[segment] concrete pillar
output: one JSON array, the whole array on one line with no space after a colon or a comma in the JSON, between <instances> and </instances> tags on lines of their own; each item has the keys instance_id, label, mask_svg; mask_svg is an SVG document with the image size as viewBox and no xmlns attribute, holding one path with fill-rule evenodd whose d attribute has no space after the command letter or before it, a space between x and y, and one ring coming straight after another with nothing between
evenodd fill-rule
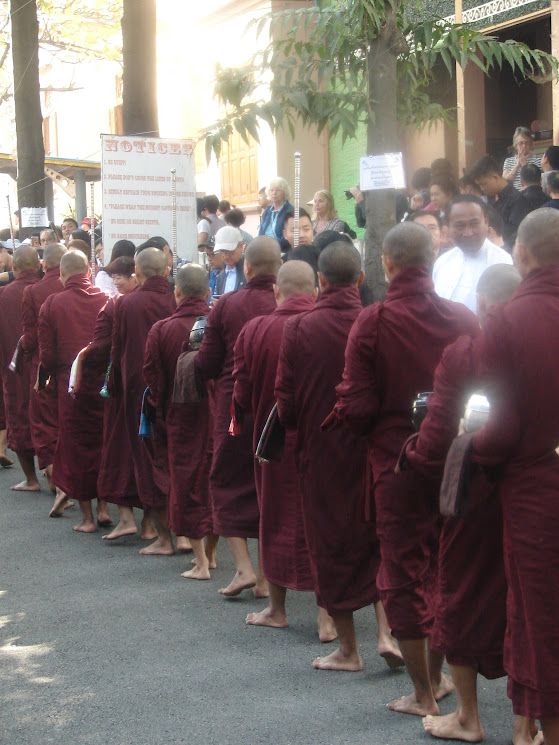
<instances>
[{"instance_id":1,"label":"concrete pillar","mask_svg":"<svg viewBox=\"0 0 559 745\"><path fill-rule=\"evenodd\" d=\"M45 180L45 201L49 222L54 222L54 199L53 182L48 176Z\"/></svg>"},{"instance_id":2,"label":"concrete pillar","mask_svg":"<svg viewBox=\"0 0 559 745\"><path fill-rule=\"evenodd\" d=\"M74 173L75 193L75 201L76 219L79 225L87 215L87 202L86 185L85 172L80 169L76 169Z\"/></svg>"}]
</instances>

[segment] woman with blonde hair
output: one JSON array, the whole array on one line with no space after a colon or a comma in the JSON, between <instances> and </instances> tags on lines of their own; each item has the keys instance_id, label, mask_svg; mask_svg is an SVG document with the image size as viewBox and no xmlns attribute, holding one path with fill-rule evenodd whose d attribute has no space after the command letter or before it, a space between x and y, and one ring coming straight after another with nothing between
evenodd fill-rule
<instances>
[{"instance_id":1,"label":"woman with blonde hair","mask_svg":"<svg viewBox=\"0 0 559 745\"><path fill-rule=\"evenodd\" d=\"M506 159L503 166L503 178L513 185L517 190L521 190L520 168L529 163L534 164L541 168L541 158L531 154L533 139L531 130L525 127L517 127L514 133L512 144L516 154Z\"/></svg>"},{"instance_id":2,"label":"woman with blonde hair","mask_svg":"<svg viewBox=\"0 0 559 745\"><path fill-rule=\"evenodd\" d=\"M343 232L345 229L345 224L339 218L335 209L333 194L326 190L320 190L315 193L313 200L314 210L312 222L316 235L324 230L333 230L337 232Z\"/></svg>"},{"instance_id":3,"label":"woman with blonde hair","mask_svg":"<svg viewBox=\"0 0 559 745\"><path fill-rule=\"evenodd\" d=\"M267 196L271 203L263 211L259 228L258 235L267 235L277 240L282 247L282 250L289 250L290 248L283 236L283 232L286 213L293 209L293 205L289 203L290 193L290 189L286 180L280 177L271 180L267 190Z\"/></svg>"}]
</instances>

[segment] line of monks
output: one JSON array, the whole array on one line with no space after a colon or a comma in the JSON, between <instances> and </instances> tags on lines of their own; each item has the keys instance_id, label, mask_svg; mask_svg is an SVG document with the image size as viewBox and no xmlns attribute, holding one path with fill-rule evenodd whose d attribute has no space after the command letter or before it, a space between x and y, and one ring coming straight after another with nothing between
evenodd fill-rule
<instances>
[{"instance_id":1,"label":"line of monks","mask_svg":"<svg viewBox=\"0 0 559 745\"><path fill-rule=\"evenodd\" d=\"M364 279L359 253L349 244L335 241L319 255L318 289L312 267L297 260L281 265L279 244L265 235L250 242L245 253L246 288L222 296L208 314L208 276L205 268L191 263L178 270L171 293L165 254L154 247L136 253L135 272L122 294L110 299L91 284L87 256L54 243L45 249L41 280L37 252L23 245L14 254L15 281L0 291L0 359L7 444L17 455L26 477L14 490L39 490L34 457L57 493L51 516L62 516L71 499L79 502L83 519L73 529L87 534L97 531L91 500L97 499L97 523L110 525L107 502L118 505L120 523L102 538L113 540L137 533L133 508L143 509L142 538L155 540L140 553L169 555L190 541L195 565L181 576L206 581L215 567L218 536L226 538L237 572L220 594L229 598L247 590L270 601L263 611L247 615L246 624L278 628L287 627L286 590L315 592L320 641L340 640L337 650L312 662L319 670L356 671L362 668L353 622L354 611L372 604L377 615L377 649L390 668L405 664L414 691L387 704L389 710L422 716L424 729L435 737L476 742L485 737L477 710L477 673L491 679L506 675L515 714L513 745L559 745L559 507L559 212L544 208L529 215L520 226L514 257L517 268L499 264L487 270L478 287L479 319L462 305L437 297L431 280L432 246L428 230L411 222L390 230L383 244L383 266L390 284L385 301L362 309L358 288ZM487 423L467 439L469 505L461 517L441 517L438 498L448 451L465 435L458 435L465 401L473 391L484 391L492 404ZM254 454L274 403L285 434L282 456L259 463ZM426 418L415 438L409 407L419 391L431 391ZM192 396L176 396L176 371L183 362L190 365ZM207 316L202 346L194 352L189 345L191 329L200 316ZM458 705L455 713L440 717L438 701L456 690ZM259 567L254 568L246 545L249 538L259 539ZM138 434L141 415L149 422L150 437ZM452 676L441 673L445 655Z\"/></svg>"}]
</instances>

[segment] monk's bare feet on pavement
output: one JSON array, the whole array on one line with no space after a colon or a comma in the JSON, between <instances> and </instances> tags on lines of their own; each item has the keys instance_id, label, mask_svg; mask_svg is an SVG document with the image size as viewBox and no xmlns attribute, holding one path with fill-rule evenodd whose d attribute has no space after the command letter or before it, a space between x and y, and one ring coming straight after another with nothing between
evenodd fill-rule
<instances>
[{"instance_id":1,"label":"monk's bare feet on pavement","mask_svg":"<svg viewBox=\"0 0 559 745\"><path fill-rule=\"evenodd\" d=\"M208 558L208 564L209 564L208 568L214 570L212 569L217 569L217 564L215 560L215 558L212 560ZM197 562L195 558L194 557L191 561L192 564L196 566Z\"/></svg>"},{"instance_id":2,"label":"monk's bare feet on pavement","mask_svg":"<svg viewBox=\"0 0 559 745\"><path fill-rule=\"evenodd\" d=\"M96 532L97 529L94 522L88 520L82 519L82 521L73 527L73 531L84 533L91 533Z\"/></svg>"},{"instance_id":3,"label":"monk's bare feet on pavement","mask_svg":"<svg viewBox=\"0 0 559 745\"><path fill-rule=\"evenodd\" d=\"M454 684L449 676L445 674L441 674L441 678L438 684L433 687L433 694L436 701L439 701L448 695L452 693L455 689Z\"/></svg>"},{"instance_id":4,"label":"monk's bare feet on pavement","mask_svg":"<svg viewBox=\"0 0 559 745\"><path fill-rule=\"evenodd\" d=\"M513 728L513 734L512 741L513 745L543 745L544 740L542 732L538 730L535 720L521 716L517 716L514 721Z\"/></svg>"},{"instance_id":5,"label":"monk's bare feet on pavement","mask_svg":"<svg viewBox=\"0 0 559 745\"><path fill-rule=\"evenodd\" d=\"M99 526L105 527L113 524L113 520L108 512L108 505L106 501L101 500L97 499L97 522Z\"/></svg>"},{"instance_id":6,"label":"monk's bare feet on pavement","mask_svg":"<svg viewBox=\"0 0 559 745\"><path fill-rule=\"evenodd\" d=\"M48 467L44 469L43 474L47 481L48 487L50 491L54 494L56 494L56 487L53 483L51 478L52 472L52 466L48 466Z\"/></svg>"},{"instance_id":7,"label":"monk's bare feet on pavement","mask_svg":"<svg viewBox=\"0 0 559 745\"><path fill-rule=\"evenodd\" d=\"M431 705L417 701L415 694L410 694L410 695L395 699L386 704L386 707L392 711L426 717L430 715L438 716L439 712L439 708L437 704Z\"/></svg>"},{"instance_id":8,"label":"monk's bare feet on pavement","mask_svg":"<svg viewBox=\"0 0 559 745\"><path fill-rule=\"evenodd\" d=\"M176 549L178 552L187 553L191 552L193 550L189 538L182 536L176 536Z\"/></svg>"},{"instance_id":9,"label":"monk's bare feet on pavement","mask_svg":"<svg viewBox=\"0 0 559 745\"><path fill-rule=\"evenodd\" d=\"M339 648L329 655L324 657L317 657L312 664L313 668L322 670L345 671L356 672L362 670L363 664L358 652L346 657Z\"/></svg>"},{"instance_id":10,"label":"monk's bare feet on pavement","mask_svg":"<svg viewBox=\"0 0 559 745\"><path fill-rule=\"evenodd\" d=\"M181 573L181 577L188 579L203 580L208 580L211 578L209 568L203 567L199 569L197 565L192 569Z\"/></svg>"},{"instance_id":11,"label":"monk's bare feet on pavement","mask_svg":"<svg viewBox=\"0 0 559 745\"><path fill-rule=\"evenodd\" d=\"M455 739L473 743L482 741L484 737L484 733L478 718L470 721L460 716L457 711L444 716L427 716L423 718L423 725L426 732L434 737L445 739Z\"/></svg>"},{"instance_id":12,"label":"monk's bare feet on pavement","mask_svg":"<svg viewBox=\"0 0 559 745\"><path fill-rule=\"evenodd\" d=\"M19 483L10 487L14 491L20 491L35 492L40 491L40 483L35 479L33 480L26 480Z\"/></svg>"},{"instance_id":13,"label":"monk's bare feet on pavement","mask_svg":"<svg viewBox=\"0 0 559 745\"><path fill-rule=\"evenodd\" d=\"M113 540L129 535L135 535L137 532L137 527L135 522L130 523L130 522L121 520L110 533L102 536L102 540Z\"/></svg>"},{"instance_id":14,"label":"monk's bare feet on pavement","mask_svg":"<svg viewBox=\"0 0 559 745\"><path fill-rule=\"evenodd\" d=\"M328 643L334 641L338 636L338 634L334 622L332 618L325 609L319 607L318 614L318 618L317 620L319 640L324 643Z\"/></svg>"},{"instance_id":15,"label":"monk's bare feet on pavement","mask_svg":"<svg viewBox=\"0 0 559 745\"><path fill-rule=\"evenodd\" d=\"M272 612L271 608L267 607L263 611L256 613L249 613L246 618L246 625L265 626L275 628L284 628L288 626L286 614L280 611Z\"/></svg>"},{"instance_id":16,"label":"monk's bare feet on pavement","mask_svg":"<svg viewBox=\"0 0 559 745\"><path fill-rule=\"evenodd\" d=\"M261 581L257 581L253 589L253 594L255 598L260 599L265 599L269 597L269 590L267 581L263 578Z\"/></svg>"},{"instance_id":17,"label":"monk's bare feet on pavement","mask_svg":"<svg viewBox=\"0 0 559 745\"><path fill-rule=\"evenodd\" d=\"M13 466L14 462L4 453L0 455L0 466L5 469L10 467Z\"/></svg>"},{"instance_id":18,"label":"monk's bare feet on pavement","mask_svg":"<svg viewBox=\"0 0 559 745\"><path fill-rule=\"evenodd\" d=\"M155 528L151 519L144 517L141 522L141 538L144 540L153 540L158 538L158 534Z\"/></svg>"},{"instance_id":19,"label":"monk's bare feet on pavement","mask_svg":"<svg viewBox=\"0 0 559 745\"><path fill-rule=\"evenodd\" d=\"M56 495L52 509L49 513L49 517L55 518L56 517L61 517L66 509L70 506L73 506L73 502L69 502L68 496L61 490L57 489L56 491Z\"/></svg>"},{"instance_id":20,"label":"monk's bare feet on pavement","mask_svg":"<svg viewBox=\"0 0 559 745\"><path fill-rule=\"evenodd\" d=\"M156 541L150 545L140 550L139 554L146 555L173 555L175 552L172 542L168 540L164 540L158 537Z\"/></svg>"},{"instance_id":21,"label":"monk's bare feet on pavement","mask_svg":"<svg viewBox=\"0 0 559 745\"><path fill-rule=\"evenodd\" d=\"M387 637L379 638L377 647L378 653L385 661L388 667L392 669L404 666L405 663L398 644L396 640L390 635Z\"/></svg>"},{"instance_id":22,"label":"monk's bare feet on pavement","mask_svg":"<svg viewBox=\"0 0 559 745\"><path fill-rule=\"evenodd\" d=\"M256 576L254 573L251 575L246 575L241 572L237 572L231 582L227 587L219 589L219 593L226 597L236 597L243 591L247 589L254 588L256 584Z\"/></svg>"}]
</instances>

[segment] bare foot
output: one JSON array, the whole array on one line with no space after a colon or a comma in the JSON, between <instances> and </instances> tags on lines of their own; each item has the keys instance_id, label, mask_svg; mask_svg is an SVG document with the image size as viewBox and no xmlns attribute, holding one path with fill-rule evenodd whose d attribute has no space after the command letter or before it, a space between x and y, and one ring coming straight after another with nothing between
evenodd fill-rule
<instances>
[{"instance_id":1,"label":"bare foot","mask_svg":"<svg viewBox=\"0 0 559 745\"><path fill-rule=\"evenodd\" d=\"M36 480L30 482L26 480L15 485L11 486L11 490L17 491L21 491L34 492L40 491L40 483Z\"/></svg>"},{"instance_id":2,"label":"bare foot","mask_svg":"<svg viewBox=\"0 0 559 745\"><path fill-rule=\"evenodd\" d=\"M135 524L127 523L120 521L116 526L111 532L107 534L102 536L102 540L114 540L124 536L131 535L135 535L137 532L137 528Z\"/></svg>"},{"instance_id":3,"label":"bare foot","mask_svg":"<svg viewBox=\"0 0 559 745\"><path fill-rule=\"evenodd\" d=\"M513 728L513 734L512 741L513 745L540 745L544 742L543 737L543 733L539 731L535 720L521 716L517 716L514 721Z\"/></svg>"},{"instance_id":4,"label":"bare foot","mask_svg":"<svg viewBox=\"0 0 559 745\"><path fill-rule=\"evenodd\" d=\"M113 520L112 519L108 514L103 514L103 513L97 517L97 522L100 527L107 527L113 524Z\"/></svg>"},{"instance_id":5,"label":"bare foot","mask_svg":"<svg viewBox=\"0 0 559 745\"><path fill-rule=\"evenodd\" d=\"M338 636L335 625L331 617L324 608L319 608L317 621L318 627L318 632L319 640L324 643L328 643L334 641Z\"/></svg>"},{"instance_id":6,"label":"bare foot","mask_svg":"<svg viewBox=\"0 0 559 745\"><path fill-rule=\"evenodd\" d=\"M455 688L454 684L449 676L445 674L441 674L441 679L438 685L433 688L433 694L436 701L439 701L445 697L453 692Z\"/></svg>"},{"instance_id":7,"label":"bare foot","mask_svg":"<svg viewBox=\"0 0 559 745\"><path fill-rule=\"evenodd\" d=\"M439 714L439 708L437 704L432 705L419 703L416 698L415 693L391 701L385 706L389 709L396 712L409 714L426 717L430 714L436 716Z\"/></svg>"},{"instance_id":8,"label":"bare foot","mask_svg":"<svg viewBox=\"0 0 559 745\"><path fill-rule=\"evenodd\" d=\"M144 517L141 522L141 538L144 540L153 540L158 538L158 534L154 526L152 521Z\"/></svg>"},{"instance_id":9,"label":"bare foot","mask_svg":"<svg viewBox=\"0 0 559 745\"><path fill-rule=\"evenodd\" d=\"M49 513L49 517L53 518L62 516L66 508L71 504L67 495L63 492L59 491L56 496L52 509Z\"/></svg>"},{"instance_id":10,"label":"bare foot","mask_svg":"<svg viewBox=\"0 0 559 745\"><path fill-rule=\"evenodd\" d=\"M4 453L4 454L0 455L0 466L5 469L10 467L13 466L14 462Z\"/></svg>"},{"instance_id":11,"label":"bare foot","mask_svg":"<svg viewBox=\"0 0 559 745\"><path fill-rule=\"evenodd\" d=\"M263 580L261 583L257 582L253 590L253 594L255 598L260 599L265 599L269 597L269 590L267 581Z\"/></svg>"},{"instance_id":12,"label":"bare foot","mask_svg":"<svg viewBox=\"0 0 559 745\"><path fill-rule=\"evenodd\" d=\"M73 530L77 532L88 533L92 533L97 531L96 527L94 523L95 522L91 522L82 520L81 522L74 526L73 525Z\"/></svg>"},{"instance_id":13,"label":"bare foot","mask_svg":"<svg viewBox=\"0 0 559 745\"><path fill-rule=\"evenodd\" d=\"M44 477L46 478L48 487L50 491L54 494L56 494L56 487L53 483L49 472L49 468L46 468L43 472Z\"/></svg>"},{"instance_id":14,"label":"bare foot","mask_svg":"<svg viewBox=\"0 0 559 745\"><path fill-rule=\"evenodd\" d=\"M426 732L434 737L445 739L455 739L473 743L482 741L484 737L484 733L478 718L473 722L465 721L461 722L457 712L443 716L427 716L423 718L423 725Z\"/></svg>"},{"instance_id":15,"label":"bare foot","mask_svg":"<svg viewBox=\"0 0 559 745\"><path fill-rule=\"evenodd\" d=\"M243 591L255 587L256 583L256 577L254 574L246 577L237 572L231 582L227 587L219 589L219 593L227 597L236 597Z\"/></svg>"},{"instance_id":16,"label":"bare foot","mask_svg":"<svg viewBox=\"0 0 559 745\"><path fill-rule=\"evenodd\" d=\"M363 666L362 660L357 652L353 655L349 656L343 655L339 648L326 657L317 657L312 664L313 668L322 670L345 671L349 671L354 672L362 670Z\"/></svg>"},{"instance_id":17,"label":"bare foot","mask_svg":"<svg viewBox=\"0 0 559 745\"><path fill-rule=\"evenodd\" d=\"M176 551L186 553L192 552L192 547L190 541L187 537L181 536L176 536Z\"/></svg>"},{"instance_id":18,"label":"bare foot","mask_svg":"<svg viewBox=\"0 0 559 745\"><path fill-rule=\"evenodd\" d=\"M394 638L390 636L388 639L379 639L378 644L378 653L385 661L388 667L391 669L397 668L405 665L405 663L398 644Z\"/></svg>"},{"instance_id":19,"label":"bare foot","mask_svg":"<svg viewBox=\"0 0 559 745\"><path fill-rule=\"evenodd\" d=\"M152 544L140 550L139 554L146 555L173 555L175 552L173 545L170 541L164 541L157 537L157 540Z\"/></svg>"},{"instance_id":20,"label":"bare foot","mask_svg":"<svg viewBox=\"0 0 559 745\"><path fill-rule=\"evenodd\" d=\"M181 573L181 577L189 579L202 580L210 580L210 574L209 569L204 568L200 569L196 566L194 568L188 571Z\"/></svg>"},{"instance_id":21,"label":"bare foot","mask_svg":"<svg viewBox=\"0 0 559 745\"><path fill-rule=\"evenodd\" d=\"M209 569L217 569L217 564L215 558L211 560L208 556ZM193 558L191 562L194 565L198 564L195 558Z\"/></svg>"},{"instance_id":22,"label":"bare foot","mask_svg":"<svg viewBox=\"0 0 559 745\"><path fill-rule=\"evenodd\" d=\"M284 612L278 612L272 613L271 609L269 606L259 613L249 613L246 618L246 625L264 626L276 628L284 628L288 626L287 618Z\"/></svg>"}]
</instances>

